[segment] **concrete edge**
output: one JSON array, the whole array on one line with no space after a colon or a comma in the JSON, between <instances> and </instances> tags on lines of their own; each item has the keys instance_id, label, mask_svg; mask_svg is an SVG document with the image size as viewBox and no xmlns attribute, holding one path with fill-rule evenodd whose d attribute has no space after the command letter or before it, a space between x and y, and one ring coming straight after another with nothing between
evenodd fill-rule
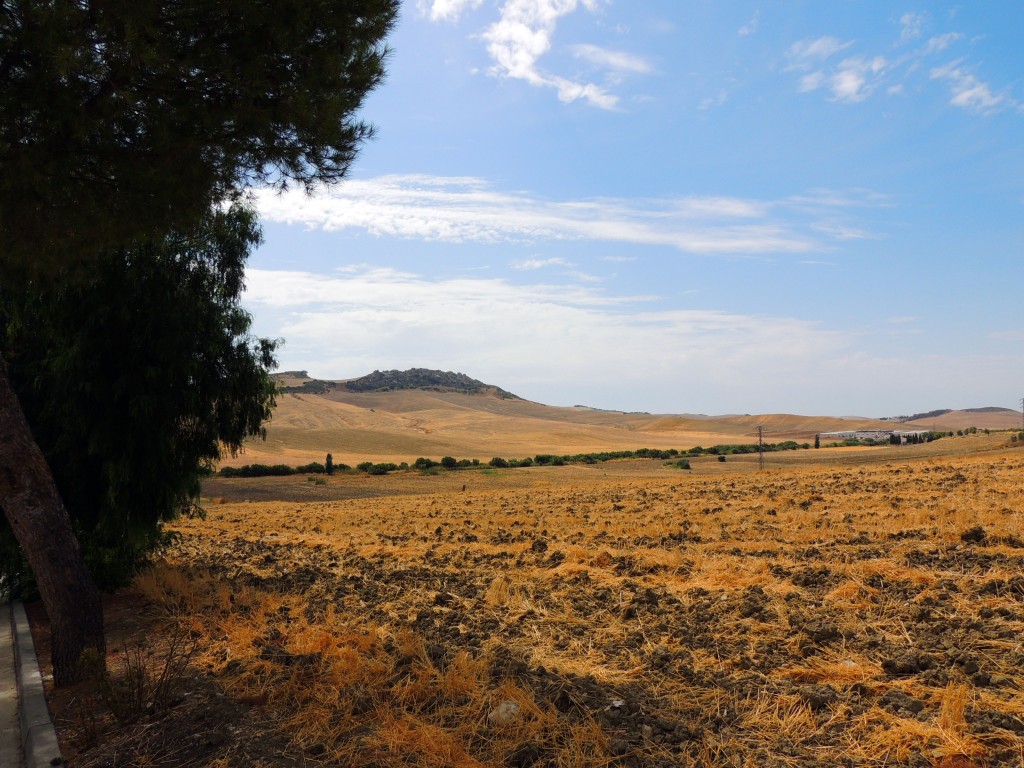
<instances>
[{"instance_id":1,"label":"concrete edge","mask_svg":"<svg viewBox=\"0 0 1024 768\"><path fill-rule=\"evenodd\" d=\"M21 741L21 734L15 666L12 614L10 604L5 601L0 603L0 766L7 768L24 768Z\"/></svg>"},{"instance_id":2,"label":"concrete edge","mask_svg":"<svg viewBox=\"0 0 1024 768\"><path fill-rule=\"evenodd\" d=\"M26 768L42 768L59 765L63 762L54 726L46 702L42 680L30 627L22 602L11 603L15 654L15 666L18 689L22 742Z\"/></svg>"}]
</instances>

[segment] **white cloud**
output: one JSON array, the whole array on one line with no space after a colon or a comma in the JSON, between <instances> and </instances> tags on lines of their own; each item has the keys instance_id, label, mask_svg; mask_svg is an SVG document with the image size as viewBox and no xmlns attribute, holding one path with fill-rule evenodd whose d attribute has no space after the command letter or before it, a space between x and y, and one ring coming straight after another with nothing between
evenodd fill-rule
<instances>
[{"instance_id":1,"label":"white cloud","mask_svg":"<svg viewBox=\"0 0 1024 768\"><path fill-rule=\"evenodd\" d=\"M707 111L713 108L720 107L728 101L728 94L724 91L720 91L715 97L706 97L700 101L697 108L701 111Z\"/></svg>"},{"instance_id":2,"label":"white cloud","mask_svg":"<svg viewBox=\"0 0 1024 768\"><path fill-rule=\"evenodd\" d=\"M843 42L834 37L826 36L815 39L799 41L791 45L787 55L791 62L787 70L804 70L809 69L828 59L835 54L853 45L853 41Z\"/></svg>"},{"instance_id":3,"label":"white cloud","mask_svg":"<svg viewBox=\"0 0 1024 768\"><path fill-rule=\"evenodd\" d=\"M977 404L978 380L1011 380L1024 362L1020 355L956 357L907 353L886 357L864 352L864 332L840 332L797 318L662 307L662 297L615 295L606 287L571 282L521 284L477 277L433 278L399 270L361 266L330 274L248 269L245 303L256 316L255 333L287 340L279 355L282 369L305 369L322 378L357 377L375 369L419 367L457 370L538 401L558 405L586 404L600 407L661 412L790 412L814 414L907 412L895 402ZM672 294L684 293L686 286L673 285Z\"/></svg>"},{"instance_id":4,"label":"white cloud","mask_svg":"<svg viewBox=\"0 0 1024 768\"><path fill-rule=\"evenodd\" d=\"M949 81L952 93L950 103L966 110L985 114L995 112L1007 106L1015 106L1015 101L1004 96L993 93L989 85L979 80L973 75L960 66L961 62L957 61L931 70L931 78Z\"/></svg>"},{"instance_id":5,"label":"white cloud","mask_svg":"<svg viewBox=\"0 0 1024 768\"><path fill-rule=\"evenodd\" d=\"M484 0L432 0L428 2L421 0L418 5L419 9L433 21L455 21L467 10L472 10L478 8Z\"/></svg>"},{"instance_id":6,"label":"white cloud","mask_svg":"<svg viewBox=\"0 0 1024 768\"><path fill-rule=\"evenodd\" d=\"M649 62L642 58L625 52L608 50L595 45L587 44L572 45L573 55L603 69L624 73L649 73L653 69Z\"/></svg>"},{"instance_id":7,"label":"white cloud","mask_svg":"<svg viewBox=\"0 0 1024 768\"><path fill-rule=\"evenodd\" d=\"M854 103L862 101L872 93L888 67L888 63L884 57L878 56L871 59L856 57L846 59L841 62L836 73L829 80L829 86L835 100L840 101Z\"/></svg>"},{"instance_id":8,"label":"white cloud","mask_svg":"<svg viewBox=\"0 0 1024 768\"><path fill-rule=\"evenodd\" d=\"M581 98L595 106L605 109L615 109L619 99L597 84L578 82L558 75L545 72L538 65L539 60L551 50L553 36L560 18L575 11L581 6L592 11L597 9L597 0L506 0L501 7L499 20L490 25L481 35L488 45L488 52L495 63L493 74L522 80L534 86L555 88L560 100L568 104Z\"/></svg>"},{"instance_id":9,"label":"white cloud","mask_svg":"<svg viewBox=\"0 0 1024 768\"><path fill-rule=\"evenodd\" d=\"M810 92L818 89L825 83L826 77L824 73L820 71L816 71L801 77L798 88L800 92Z\"/></svg>"},{"instance_id":10,"label":"white cloud","mask_svg":"<svg viewBox=\"0 0 1024 768\"><path fill-rule=\"evenodd\" d=\"M924 14L906 13L900 19L902 25L901 36L901 42L907 42L920 36L925 20Z\"/></svg>"},{"instance_id":11,"label":"white cloud","mask_svg":"<svg viewBox=\"0 0 1024 768\"><path fill-rule=\"evenodd\" d=\"M903 82L887 83L899 75L906 79L920 72L925 58L944 51L964 35L958 32L950 32L930 37L924 45L893 60L880 56L850 56L835 64L828 61L837 53L853 45L853 41L843 42L832 36L801 40L791 45L786 54L788 61L785 71L801 73L796 86L799 92L811 92L826 89L832 101L854 104L864 101L881 88L890 96L904 95L905 87ZM951 91L950 104L978 114L990 114L1006 108L1014 108L1024 114L1024 106L1006 92L998 92L970 72L961 59L930 70L930 79L948 81ZM900 17L902 43L919 38L927 21L925 14L907 13Z\"/></svg>"},{"instance_id":12,"label":"white cloud","mask_svg":"<svg viewBox=\"0 0 1024 768\"><path fill-rule=\"evenodd\" d=\"M738 30L738 34L741 36L747 36L756 33L759 27L760 17L760 13L758 10L748 23Z\"/></svg>"},{"instance_id":13,"label":"white cloud","mask_svg":"<svg viewBox=\"0 0 1024 768\"><path fill-rule=\"evenodd\" d=\"M263 319L273 313L279 318L273 328L257 330L287 339L280 355L284 369L299 367L331 377L362 374L370 370L419 366L464 371L477 378L502 385L522 395L558 402L560 392L571 404L579 402L610 407L668 407L675 397L678 412L694 408L700 388L700 407L709 407L716 398L724 407L741 401L734 393L746 388L755 371L762 382L791 382L792 370L817 371L847 343L844 336L792 318L753 316L703 310L653 309L650 297L616 296L579 283L516 285L497 279L464 278L434 279L410 273L367 267L336 275L249 269L245 300Z\"/></svg>"},{"instance_id":14,"label":"white cloud","mask_svg":"<svg viewBox=\"0 0 1024 768\"><path fill-rule=\"evenodd\" d=\"M263 220L334 230L362 230L372 235L445 242L535 242L541 240L598 241L667 246L684 252L706 254L760 254L778 252L805 252L823 247L813 229L825 205L840 207L842 202L821 202L814 196L778 201L765 201L720 197L692 197L628 200L606 198L554 201L536 198L526 193L498 191L482 179L421 176L412 175L347 181L330 190L310 197L298 189L280 193L265 189L254 193ZM836 217L831 210L826 218L832 222Z\"/></svg>"},{"instance_id":15,"label":"white cloud","mask_svg":"<svg viewBox=\"0 0 1024 768\"><path fill-rule=\"evenodd\" d=\"M930 54L943 51L947 48L954 42L962 37L962 33L946 33L946 34L935 36L929 39L925 49L925 54Z\"/></svg>"},{"instance_id":16,"label":"white cloud","mask_svg":"<svg viewBox=\"0 0 1024 768\"><path fill-rule=\"evenodd\" d=\"M812 226L815 230L829 235L835 239L842 240L879 239L877 235L868 231L861 229L847 226L842 224L823 222Z\"/></svg>"},{"instance_id":17,"label":"white cloud","mask_svg":"<svg viewBox=\"0 0 1024 768\"><path fill-rule=\"evenodd\" d=\"M516 262L512 264L513 269L524 271L541 269L553 266L570 266L569 262L562 258L550 258L546 259L527 259L522 261Z\"/></svg>"}]
</instances>

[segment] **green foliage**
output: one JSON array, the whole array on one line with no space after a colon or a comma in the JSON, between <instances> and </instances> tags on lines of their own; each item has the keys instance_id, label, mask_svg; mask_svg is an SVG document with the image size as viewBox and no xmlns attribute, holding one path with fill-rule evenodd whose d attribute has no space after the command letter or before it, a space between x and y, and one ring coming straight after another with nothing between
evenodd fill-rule
<instances>
[{"instance_id":1,"label":"green foliage","mask_svg":"<svg viewBox=\"0 0 1024 768\"><path fill-rule=\"evenodd\" d=\"M331 475L334 473L334 468L333 457L331 453L327 453L325 458L324 467L326 474Z\"/></svg>"},{"instance_id":2,"label":"green foliage","mask_svg":"<svg viewBox=\"0 0 1024 768\"><path fill-rule=\"evenodd\" d=\"M489 461L489 466L496 468L509 468L509 462L503 458L499 457L494 457Z\"/></svg>"},{"instance_id":3,"label":"green foliage","mask_svg":"<svg viewBox=\"0 0 1024 768\"><path fill-rule=\"evenodd\" d=\"M232 467L226 466L221 468L218 473L221 477L230 478L246 478L270 476L288 476L296 474L296 469L290 466L281 464L275 465L253 464L236 467Z\"/></svg>"},{"instance_id":4,"label":"green foliage","mask_svg":"<svg viewBox=\"0 0 1024 768\"><path fill-rule=\"evenodd\" d=\"M39 2L5 1L0 18L0 233L1 266L52 273L125 243L162 236L172 228L190 226L214 205L253 183L313 185L341 180L371 128L353 117L368 92L382 81L387 53L382 41L396 19L398 0L157 0L149 2Z\"/></svg>"},{"instance_id":5,"label":"green foliage","mask_svg":"<svg viewBox=\"0 0 1024 768\"><path fill-rule=\"evenodd\" d=\"M0 288L0 330L13 384L37 442L46 457L94 575L101 587L112 588L127 580L153 549L165 543L161 524L183 513L202 513L196 505L201 479L225 448L235 452L247 437L259 434L274 402L274 388L268 372L274 365L274 342L250 336L251 317L238 305L248 252L260 239L253 212L235 206L227 211L209 214L198 228L104 255L95 262L89 277L72 283L38 282ZM8 556L0 566L13 579L22 567ZM5 522L0 525L0 535L11 536Z\"/></svg>"},{"instance_id":6,"label":"green foliage","mask_svg":"<svg viewBox=\"0 0 1024 768\"><path fill-rule=\"evenodd\" d=\"M453 457L449 456L445 456L441 459L440 463L443 468L449 470L453 470L458 468L459 464L458 460Z\"/></svg>"},{"instance_id":7,"label":"green foliage","mask_svg":"<svg viewBox=\"0 0 1024 768\"><path fill-rule=\"evenodd\" d=\"M690 470L691 466L689 460L685 458L681 458L675 461L674 466L680 469L685 470Z\"/></svg>"}]
</instances>

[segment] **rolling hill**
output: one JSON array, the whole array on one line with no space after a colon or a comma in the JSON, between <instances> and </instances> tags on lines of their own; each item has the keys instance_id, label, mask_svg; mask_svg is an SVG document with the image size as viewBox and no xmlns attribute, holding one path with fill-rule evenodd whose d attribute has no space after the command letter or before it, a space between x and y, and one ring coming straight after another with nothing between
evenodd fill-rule
<instances>
[{"instance_id":1,"label":"rolling hill","mask_svg":"<svg viewBox=\"0 0 1024 768\"><path fill-rule=\"evenodd\" d=\"M695 414L665 415L611 411L580 406L568 407L549 406L523 399L499 387L483 383L462 374L420 369L388 371L346 381L327 381L310 378L304 370L275 374L281 389L272 419L267 425L267 440L249 440L242 454L224 460L223 464L272 463L298 464L322 460L329 451L337 462L355 464L364 461L411 461L420 455L436 459L447 454L459 458L523 457L541 453L575 453L642 448L688 448L697 445L756 442L757 426L764 426L766 442L811 442L817 432L863 429L928 429L955 430L971 426L996 429L1020 427L1020 413L1006 409L987 408L929 413L915 420L889 419L885 420L780 414L710 416Z\"/></svg>"}]
</instances>

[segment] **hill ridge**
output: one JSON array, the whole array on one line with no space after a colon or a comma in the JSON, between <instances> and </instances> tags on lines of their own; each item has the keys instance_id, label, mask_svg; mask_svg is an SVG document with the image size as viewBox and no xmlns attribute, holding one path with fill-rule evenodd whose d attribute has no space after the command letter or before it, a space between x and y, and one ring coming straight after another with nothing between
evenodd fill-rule
<instances>
[{"instance_id":1,"label":"hill ridge","mask_svg":"<svg viewBox=\"0 0 1024 768\"><path fill-rule=\"evenodd\" d=\"M491 394L500 398L519 400L518 396L497 386L484 383L463 373L423 368L411 368L406 370L376 370L369 374L353 379L338 381L327 381L309 377L308 371L290 371L273 374L281 383L280 392L291 393L324 394L332 390L338 390L358 393L387 392L401 390L416 390L470 394ZM297 381L302 383L286 383Z\"/></svg>"}]
</instances>

